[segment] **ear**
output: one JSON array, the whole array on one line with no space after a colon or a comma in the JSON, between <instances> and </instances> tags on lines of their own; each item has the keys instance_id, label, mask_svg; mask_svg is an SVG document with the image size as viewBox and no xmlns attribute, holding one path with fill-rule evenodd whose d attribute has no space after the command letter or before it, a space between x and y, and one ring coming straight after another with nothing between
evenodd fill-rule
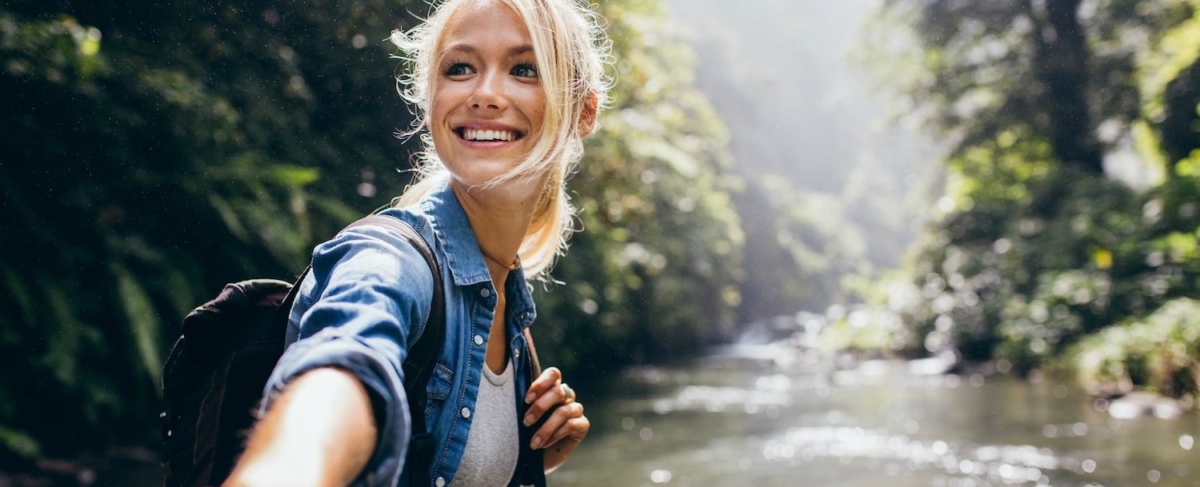
<instances>
[{"instance_id":1,"label":"ear","mask_svg":"<svg viewBox=\"0 0 1200 487\"><path fill-rule=\"evenodd\" d=\"M589 91L580 115L579 126L580 138L585 138L593 132L596 127L598 112L598 98L595 92Z\"/></svg>"}]
</instances>

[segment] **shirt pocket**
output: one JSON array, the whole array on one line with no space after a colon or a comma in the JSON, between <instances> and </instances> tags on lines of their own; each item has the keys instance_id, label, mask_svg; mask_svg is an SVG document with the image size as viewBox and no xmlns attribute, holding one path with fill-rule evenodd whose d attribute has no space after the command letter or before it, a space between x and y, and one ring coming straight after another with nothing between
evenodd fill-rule
<instances>
[{"instance_id":1,"label":"shirt pocket","mask_svg":"<svg viewBox=\"0 0 1200 487\"><path fill-rule=\"evenodd\" d=\"M435 367L430 377L429 382L426 387L427 403L425 409L425 415L426 427L432 430L432 425L437 412L443 405L449 394L452 388L453 377L454 373L451 369L439 363L435 363Z\"/></svg>"}]
</instances>

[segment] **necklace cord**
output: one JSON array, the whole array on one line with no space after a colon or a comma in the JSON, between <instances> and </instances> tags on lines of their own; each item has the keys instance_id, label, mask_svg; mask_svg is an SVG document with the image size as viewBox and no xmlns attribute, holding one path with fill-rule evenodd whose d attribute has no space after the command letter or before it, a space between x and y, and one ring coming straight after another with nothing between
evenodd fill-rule
<instances>
[{"instance_id":1,"label":"necklace cord","mask_svg":"<svg viewBox=\"0 0 1200 487\"><path fill-rule=\"evenodd\" d=\"M480 250L484 257L506 268L507 270L512 271L517 269L521 266L521 261L519 255L515 256L511 262L512 263L507 263L504 261L493 256L488 253L483 251L482 248Z\"/></svg>"}]
</instances>

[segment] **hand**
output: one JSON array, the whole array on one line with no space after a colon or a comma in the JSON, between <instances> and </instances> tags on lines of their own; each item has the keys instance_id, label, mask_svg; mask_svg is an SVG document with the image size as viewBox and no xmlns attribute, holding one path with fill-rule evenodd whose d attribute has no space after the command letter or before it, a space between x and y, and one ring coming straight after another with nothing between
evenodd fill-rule
<instances>
[{"instance_id":1,"label":"hand","mask_svg":"<svg viewBox=\"0 0 1200 487\"><path fill-rule=\"evenodd\" d=\"M266 486L348 486L367 464L375 447L376 436L375 423L367 390L354 375L337 368L317 368L294 378L275 401L254 428L246 449L233 472L223 485L227 487Z\"/></svg>"},{"instance_id":2,"label":"hand","mask_svg":"<svg viewBox=\"0 0 1200 487\"><path fill-rule=\"evenodd\" d=\"M557 368L549 367L531 385L525 397L526 403L531 405L522 421L526 426L534 424L549 411L553 410L545 422L534 434L530 447L534 449L545 448L544 467L547 472L552 471L563 463L586 436L590 428L590 423L584 414L584 408L576 399L574 391L562 381L562 374Z\"/></svg>"}]
</instances>

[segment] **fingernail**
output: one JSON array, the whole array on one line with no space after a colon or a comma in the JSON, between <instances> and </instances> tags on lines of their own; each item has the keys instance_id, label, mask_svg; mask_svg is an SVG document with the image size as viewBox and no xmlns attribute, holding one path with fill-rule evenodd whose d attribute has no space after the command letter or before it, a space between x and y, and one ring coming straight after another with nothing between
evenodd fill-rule
<instances>
[{"instance_id":1,"label":"fingernail","mask_svg":"<svg viewBox=\"0 0 1200 487\"><path fill-rule=\"evenodd\" d=\"M533 415L531 414L530 414L525 416L523 421L524 425L528 427L534 423L535 419Z\"/></svg>"},{"instance_id":2,"label":"fingernail","mask_svg":"<svg viewBox=\"0 0 1200 487\"><path fill-rule=\"evenodd\" d=\"M539 436L535 436L532 441L531 444L531 448L533 449L537 449L541 447L542 441L541 437Z\"/></svg>"},{"instance_id":3,"label":"fingernail","mask_svg":"<svg viewBox=\"0 0 1200 487\"><path fill-rule=\"evenodd\" d=\"M534 399L534 395L531 393L526 395L524 400L526 404L530 404L532 403Z\"/></svg>"}]
</instances>

